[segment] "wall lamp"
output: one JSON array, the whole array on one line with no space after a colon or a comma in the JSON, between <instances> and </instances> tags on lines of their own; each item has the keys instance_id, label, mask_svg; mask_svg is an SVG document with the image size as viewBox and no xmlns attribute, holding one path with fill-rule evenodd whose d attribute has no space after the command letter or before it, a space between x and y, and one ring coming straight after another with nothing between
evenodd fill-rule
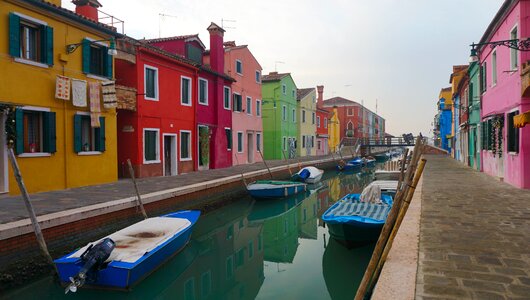
<instances>
[{"instance_id":1,"label":"wall lamp","mask_svg":"<svg viewBox=\"0 0 530 300\"><path fill-rule=\"evenodd\" d=\"M90 41L87 43L90 45L99 42L110 42L110 46L108 50L108 55L114 56L117 55L117 51L115 45L115 41L114 37L109 39ZM68 44L66 47L66 53L69 54L73 53L78 47L84 44L83 42L79 43L73 44Z\"/></svg>"},{"instance_id":2,"label":"wall lamp","mask_svg":"<svg viewBox=\"0 0 530 300\"><path fill-rule=\"evenodd\" d=\"M478 49L476 48L483 46L488 45L492 48L495 48L497 46L505 46L515 50L524 51L530 51L530 38L526 38L528 39L520 40L518 39L504 40L492 42L478 43L476 44L474 43L470 45L472 47L469 62L471 63L479 61L478 54Z\"/></svg>"}]
</instances>

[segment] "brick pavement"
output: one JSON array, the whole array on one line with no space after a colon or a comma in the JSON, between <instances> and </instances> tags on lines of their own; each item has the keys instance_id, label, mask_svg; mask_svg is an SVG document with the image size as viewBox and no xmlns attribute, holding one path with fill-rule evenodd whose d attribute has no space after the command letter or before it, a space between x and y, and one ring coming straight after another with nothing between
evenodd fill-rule
<instances>
[{"instance_id":1,"label":"brick pavement","mask_svg":"<svg viewBox=\"0 0 530 300\"><path fill-rule=\"evenodd\" d=\"M423 177L422 204L416 298L425 299L530 299L530 191L518 189L484 174L473 170L446 156L427 155L428 162Z\"/></svg>"},{"instance_id":2,"label":"brick pavement","mask_svg":"<svg viewBox=\"0 0 530 300\"><path fill-rule=\"evenodd\" d=\"M39 193L31 194L30 197L34 208L38 216L44 215L71 209L78 208L125 198L135 196L134 188L130 179L123 179L113 183ZM175 176L142 178L137 180L140 193L144 194L171 189L222 178L248 172L256 171L265 169L264 163L253 163L255 164L242 165L221 169L208 170L188 173ZM3 224L29 218L26 209L20 196L12 196L0 198L0 224ZM326 159L330 159L332 156L314 156L312 157L304 157L297 159L292 159L288 162L295 165L299 160L303 162ZM266 161L270 168L288 165L285 161L279 160Z\"/></svg>"}]
</instances>

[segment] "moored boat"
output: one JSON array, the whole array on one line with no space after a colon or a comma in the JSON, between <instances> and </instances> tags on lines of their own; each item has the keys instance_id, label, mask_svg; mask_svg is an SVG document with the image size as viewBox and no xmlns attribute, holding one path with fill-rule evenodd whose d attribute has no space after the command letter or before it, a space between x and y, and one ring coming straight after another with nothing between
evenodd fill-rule
<instances>
[{"instance_id":1,"label":"moored boat","mask_svg":"<svg viewBox=\"0 0 530 300\"><path fill-rule=\"evenodd\" d=\"M320 181L323 175L324 171L315 167L309 166L303 168L292 176L292 180L297 181L299 181L307 183L312 184L316 183Z\"/></svg>"},{"instance_id":2,"label":"moored boat","mask_svg":"<svg viewBox=\"0 0 530 300\"><path fill-rule=\"evenodd\" d=\"M247 189L251 196L258 198L274 198L285 197L296 194L303 191L306 191L307 185L304 183L292 181L268 180L259 180L252 183L247 186Z\"/></svg>"},{"instance_id":3,"label":"moored boat","mask_svg":"<svg viewBox=\"0 0 530 300\"><path fill-rule=\"evenodd\" d=\"M365 188L368 188L372 186L377 186L381 192L393 196L396 194L398 187L398 181L396 180L376 180L372 182Z\"/></svg>"},{"instance_id":4,"label":"moored boat","mask_svg":"<svg viewBox=\"0 0 530 300\"><path fill-rule=\"evenodd\" d=\"M157 217L146 219L116 232L102 239L87 245L54 261L62 284L68 285L66 292L71 291L75 292L79 286L118 289L128 289L146 277L158 267L185 247L189 240L194 226L200 215L200 211L193 210L180 211Z\"/></svg>"},{"instance_id":5,"label":"moored boat","mask_svg":"<svg viewBox=\"0 0 530 300\"><path fill-rule=\"evenodd\" d=\"M384 162L388 160L389 158L388 154L386 153L381 153L383 154L378 154L374 155L375 160L378 162Z\"/></svg>"},{"instance_id":6,"label":"moored boat","mask_svg":"<svg viewBox=\"0 0 530 300\"><path fill-rule=\"evenodd\" d=\"M352 171L357 172L361 171L362 167L364 166L364 162L362 158L357 157L353 159L346 162L342 161L337 165L337 169L340 171Z\"/></svg>"},{"instance_id":7,"label":"moored boat","mask_svg":"<svg viewBox=\"0 0 530 300\"><path fill-rule=\"evenodd\" d=\"M381 194L381 204L364 202L360 202L360 194L348 194L334 204L322 215L322 219L328 226L330 235L334 238L340 241L353 242L360 242L373 241L377 239L389 213L392 205L392 196L385 194Z\"/></svg>"}]
</instances>

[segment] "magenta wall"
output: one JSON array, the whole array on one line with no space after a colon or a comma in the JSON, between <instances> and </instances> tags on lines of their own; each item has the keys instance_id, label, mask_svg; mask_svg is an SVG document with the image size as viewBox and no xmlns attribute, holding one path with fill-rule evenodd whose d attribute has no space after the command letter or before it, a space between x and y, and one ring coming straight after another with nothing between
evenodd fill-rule
<instances>
[{"instance_id":1,"label":"magenta wall","mask_svg":"<svg viewBox=\"0 0 530 300\"><path fill-rule=\"evenodd\" d=\"M526 126L519 131L519 153L507 153L506 139L507 135L507 114L515 110L522 112L530 110L530 98L521 98L521 81L520 72L522 63L530 59L530 53L519 52L519 69L514 72L510 71L510 47L499 46L494 49L485 46L480 53L480 61L487 63L487 88L482 97L482 106L481 117L483 121L491 116L500 114L504 115L505 121L503 136L503 154L501 158L493 156L492 151L482 150L482 167L484 172L492 176L503 177L504 181L517 187L530 188L530 127ZM502 23L492 37L490 41L508 40L513 27L518 25L518 38L526 38L530 34L528 20L530 9L530 4L526 0L517 4ZM492 52L496 50L497 64L497 83L493 84Z\"/></svg>"}]
</instances>

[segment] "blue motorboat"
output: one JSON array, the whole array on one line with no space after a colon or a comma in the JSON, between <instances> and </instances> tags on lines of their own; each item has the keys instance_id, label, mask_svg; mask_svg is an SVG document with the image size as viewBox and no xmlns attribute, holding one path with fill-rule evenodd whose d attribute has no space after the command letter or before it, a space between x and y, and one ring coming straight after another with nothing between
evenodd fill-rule
<instances>
[{"instance_id":1,"label":"blue motorboat","mask_svg":"<svg viewBox=\"0 0 530 300\"><path fill-rule=\"evenodd\" d=\"M294 195L300 192L304 192L307 190L307 186L305 183L292 181L268 180L259 180L252 183L247 186L247 189L251 196L259 199L262 198L276 198L285 197L289 196Z\"/></svg>"},{"instance_id":2,"label":"blue motorboat","mask_svg":"<svg viewBox=\"0 0 530 300\"><path fill-rule=\"evenodd\" d=\"M70 291L74 292L81 286L127 290L147 276L158 267L185 247L189 240L194 226L200 215L200 210L187 210L172 213L158 217L148 218L116 232L100 240L87 245L54 261L58 271L61 283L67 286L66 292Z\"/></svg>"},{"instance_id":3,"label":"blue motorboat","mask_svg":"<svg viewBox=\"0 0 530 300\"><path fill-rule=\"evenodd\" d=\"M322 219L328 227L330 235L334 238L340 241L353 242L364 242L377 240L378 237L392 206L392 196L385 194L381 194L381 203L360 202L360 194L348 194L334 204L322 215Z\"/></svg>"},{"instance_id":4,"label":"blue motorboat","mask_svg":"<svg viewBox=\"0 0 530 300\"><path fill-rule=\"evenodd\" d=\"M292 175L291 180L294 181L298 181L306 183L313 184L318 183L321 179L323 175L324 171L315 167L310 166L302 168L299 172L298 172Z\"/></svg>"},{"instance_id":5,"label":"blue motorboat","mask_svg":"<svg viewBox=\"0 0 530 300\"><path fill-rule=\"evenodd\" d=\"M364 165L364 161L361 157L357 157L351 160L350 160L345 163L342 161L337 165L337 169L340 171L352 171L357 172L361 170Z\"/></svg>"}]
</instances>

